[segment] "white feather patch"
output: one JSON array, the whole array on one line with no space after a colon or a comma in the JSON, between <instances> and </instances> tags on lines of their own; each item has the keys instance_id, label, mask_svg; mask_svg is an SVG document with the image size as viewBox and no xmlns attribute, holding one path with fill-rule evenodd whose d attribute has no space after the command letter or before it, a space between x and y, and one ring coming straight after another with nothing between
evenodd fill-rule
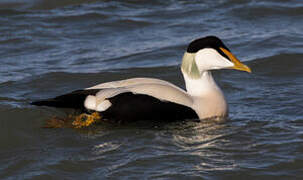
<instances>
[{"instance_id":1,"label":"white feather patch","mask_svg":"<svg viewBox=\"0 0 303 180\"><path fill-rule=\"evenodd\" d=\"M110 101L109 100L105 100L103 101L97 105L96 110L97 111L101 112L106 110L112 105Z\"/></svg>"},{"instance_id":2,"label":"white feather patch","mask_svg":"<svg viewBox=\"0 0 303 180\"><path fill-rule=\"evenodd\" d=\"M90 96L87 96L84 102L85 109L86 108L91 110L95 110L96 106L96 102L97 100L96 96L88 95Z\"/></svg>"}]
</instances>

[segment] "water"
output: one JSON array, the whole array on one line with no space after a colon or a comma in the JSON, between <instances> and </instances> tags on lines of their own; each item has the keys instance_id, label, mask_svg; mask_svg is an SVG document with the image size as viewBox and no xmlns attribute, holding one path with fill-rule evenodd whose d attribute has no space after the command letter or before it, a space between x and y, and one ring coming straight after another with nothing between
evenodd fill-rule
<instances>
[{"instance_id":1,"label":"water","mask_svg":"<svg viewBox=\"0 0 303 180\"><path fill-rule=\"evenodd\" d=\"M46 0L2 0L0 4L0 130L0 179L85 179L219 179L303 179L303 60L303 5L300 0L284 1L260 1L238 0L205 1L148 1L130 0L122 1ZM185 87L179 69L182 55L190 40L207 35L215 35L221 38L239 59L252 67L253 75L229 70L213 72L217 81L226 95L230 108L230 118L226 123L198 122L182 122L166 124L135 124L122 126L104 124L84 130L62 129L43 129L44 120L54 116L65 116L67 111L44 107L33 107L28 104L33 100L47 98L108 81L140 76L161 78L172 82L179 86Z\"/></svg>"}]
</instances>

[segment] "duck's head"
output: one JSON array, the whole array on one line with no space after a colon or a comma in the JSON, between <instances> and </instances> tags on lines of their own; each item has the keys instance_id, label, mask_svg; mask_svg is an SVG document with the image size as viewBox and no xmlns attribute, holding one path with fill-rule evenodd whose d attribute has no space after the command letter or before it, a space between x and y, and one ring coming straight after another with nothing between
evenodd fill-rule
<instances>
[{"instance_id":1,"label":"duck's head","mask_svg":"<svg viewBox=\"0 0 303 180\"><path fill-rule=\"evenodd\" d=\"M234 69L242 71L251 72L250 68L239 61L230 51L217 36L208 36L203 38L197 39L191 42L188 47L183 57L181 69L182 69L182 72L195 79L200 77L203 72L211 70L222 69Z\"/></svg>"}]
</instances>

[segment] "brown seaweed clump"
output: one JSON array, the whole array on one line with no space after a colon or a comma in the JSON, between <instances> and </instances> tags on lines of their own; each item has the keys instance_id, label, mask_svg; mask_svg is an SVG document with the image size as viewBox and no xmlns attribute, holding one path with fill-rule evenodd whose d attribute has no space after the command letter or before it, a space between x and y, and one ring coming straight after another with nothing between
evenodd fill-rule
<instances>
[{"instance_id":1,"label":"brown seaweed clump","mask_svg":"<svg viewBox=\"0 0 303 180\"><path fill-rule=\"evenodd\" d=\"M54 117L46 121L46 122L45 126L42 127L47 128L81 128L88 127L92 125L101 121L101 117L99 113L97 112L95 112L91 114L86 114L84 113L76 116L74 115L68 115L67 117L63 118L58 117Z\"/></svg>"}]
</instances>

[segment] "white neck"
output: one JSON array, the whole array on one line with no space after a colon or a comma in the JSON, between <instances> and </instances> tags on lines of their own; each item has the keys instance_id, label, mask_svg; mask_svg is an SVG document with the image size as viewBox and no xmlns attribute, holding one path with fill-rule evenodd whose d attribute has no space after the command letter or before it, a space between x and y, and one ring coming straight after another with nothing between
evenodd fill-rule
<instances>
[{"instance_id":1,"label":"white neck","mask_svg":"<svg viewBox=\"0 0 303 180\"><path fill-rule=\"evenodd\" d=\"M193 97L194 101L193 109L197 112L200 119L208 118L213 117L219 117L226 116L228 112L228 107L226 101L222 92L218 86L217 85L212 76L210 71L206 71L202 72L200 78L194 79L190 77L184 72L182 71L185 80L186 88L188 94Z\"/></svg>"},{"instance_id":2,"label":"white neck","mask_svg":"<svg viewBox=\"0 0 303 180\"><path fill-rule=\"evenodd\" d=\"M200 78L196 79L194 79L188 76L187 74L183 72L183 74L185 82L187 92L192 96L202 96L206 95L210 92L219 91L218 93L222 93L221 91L214 80L210 71L204 71L203 73L202 71Z\"/></svg>"}]
</instances>

